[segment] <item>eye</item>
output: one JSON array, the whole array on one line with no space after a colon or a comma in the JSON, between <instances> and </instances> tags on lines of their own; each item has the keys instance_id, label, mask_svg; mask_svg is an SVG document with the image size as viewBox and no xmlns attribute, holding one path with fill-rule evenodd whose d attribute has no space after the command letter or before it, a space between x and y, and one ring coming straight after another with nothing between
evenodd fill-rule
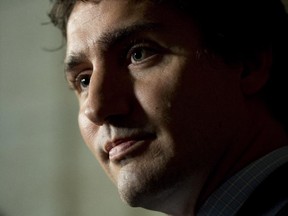
<instances>
[{"instance_id":1,"label":"eye","mask_svg":"<svg viewBox=\"0 0 288 216\"><path fill-rule=\"evenodd\" d=\"M136 64L134 63L138 63L146 59L155 54L155 53L152 52L152 50L150 50L147 48L136 48L138 49L134 49L134 50L131 54L131 63Z\"/></svg>"},{"instance_id":2,"label":"eye","mask_svg":"<svg viewBox=\"0 0 288 216\"><path fill-rule=\"evenodd\" d=\"M74 81L74 87L78 92L82 92L87 90L89 86L90 82L91 76L90 74L81 74L79 75L78 75Z\"/></svg>"},{"instance_id":3,"label":"eye","mask_svg":"<svg viewBox=\"0 0 288 216\"><path fill-rule=\"evenodd\" d=\"M127 53L126 57L127 55L128 64L137 65L153 59L153 57L159 56L157 55L160 54L160 48L156 43L144 41L141 42L137 41L133 41L132 44L128 45Z\"/></svg>"},{"instance_id":4,"label":"eye","mask_svg":"<svg viewBox=\"0 0 288 216\"><path fill-rule=\"evenodd\" d=\"M82 78L81 77L80 83L80 87L83 89L87 88L89 86L90 82L90 77L86 76Z\"/></svg>"}]
</instances>

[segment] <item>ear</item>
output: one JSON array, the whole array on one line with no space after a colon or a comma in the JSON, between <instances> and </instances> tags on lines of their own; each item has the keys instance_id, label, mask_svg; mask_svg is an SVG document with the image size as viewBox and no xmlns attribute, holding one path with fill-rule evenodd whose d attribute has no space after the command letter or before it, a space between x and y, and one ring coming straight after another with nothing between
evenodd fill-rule
<instances>
[{"instance_id":1,"label":"ear","mask_svg":"<svg viewBox=\"0 0 288 216\"><path fill-rule=\"evenodd\" d=\"M269 51L265 51L258 54L257 58L253 61L251 61L243 63L243 70L241 76L241 87L243 94L250 96L259 92L265 85L269 79L269 76L272 64L272 52L270 49Z\"/></svg>"}]
</instances>

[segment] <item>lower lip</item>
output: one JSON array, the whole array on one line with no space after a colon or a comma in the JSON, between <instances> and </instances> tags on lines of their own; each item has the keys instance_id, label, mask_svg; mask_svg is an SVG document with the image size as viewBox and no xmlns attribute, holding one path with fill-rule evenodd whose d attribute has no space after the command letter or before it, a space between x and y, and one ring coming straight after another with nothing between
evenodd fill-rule
<instances>
[{"instance_id":1,"label":"lower lip","mask_svg":"<svg viewBox=\"0 0 288 216\"><path fill-rule=\"evenodd\" d=\"M127 141L120 144L112 148L109 152L109 159L112 161L119 161L125 159L132 154L137 151L141 149L140 148L147 144L147 140L130 140L132 141Z\"/></svg>"}]
</instances>

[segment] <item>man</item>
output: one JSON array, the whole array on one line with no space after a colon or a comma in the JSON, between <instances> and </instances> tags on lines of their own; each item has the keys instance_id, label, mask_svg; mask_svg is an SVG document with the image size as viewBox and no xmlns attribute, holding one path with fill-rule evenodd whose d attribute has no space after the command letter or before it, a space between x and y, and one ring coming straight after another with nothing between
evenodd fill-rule
<instances>
[{"instance_id":1,"label":"man","mask_svg":"<svg viewBox=\"0 0 288 216\"><path fill-rule=\"evenodd\" d=\"M288 161L286 100L287 88L287 78L288 22L283 5L278 0L204 0L198 1L178 0L95 0L79 1L57 0L50 14L53 23L59 27L67 41L67 52L65 62L66 75L69 85L74 89L80 103L79 120L80 130L85 142L117 187L122 200L133 206L138 206L175 216L230 215L288 215L287 168Z\"/></svg>"}]
</instances>

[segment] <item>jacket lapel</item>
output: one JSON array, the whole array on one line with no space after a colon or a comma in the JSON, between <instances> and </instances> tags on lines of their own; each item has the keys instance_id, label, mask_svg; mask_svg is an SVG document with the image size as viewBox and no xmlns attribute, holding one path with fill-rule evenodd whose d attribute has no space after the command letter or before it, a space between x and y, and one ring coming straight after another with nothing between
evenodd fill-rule
<instances>
[{"instance_id":1,"label":"jacket lapel","mask_svg":"<svg viewBox=\"0 0 288 216\"><path fill-rule=\"evenodd\" d=\"M268 212L279 205L284 201L288 201L288 162L278 168L263 181L253 192L240 209L236 215L239 216L262 216L267 215ZM288 206L286 202L286 206L282 208L276 216L288 216Z\"/></svg>"}]
</instances>

